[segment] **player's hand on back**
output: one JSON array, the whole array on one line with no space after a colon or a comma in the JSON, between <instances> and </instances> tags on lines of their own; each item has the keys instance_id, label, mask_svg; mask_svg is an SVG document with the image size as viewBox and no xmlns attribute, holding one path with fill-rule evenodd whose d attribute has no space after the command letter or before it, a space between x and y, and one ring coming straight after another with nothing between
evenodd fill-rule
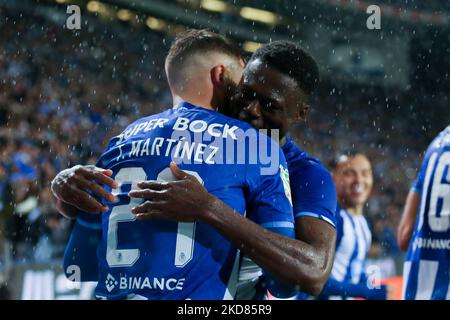
<instances>
[{"instance_id":1,"label":"player's hand on back","mask_svg":"<svg viewBox=\"0 0 450 320\"><path fill-rule=\"evenodd\" d=\"M58 200L63 202L80 210L90 213L99 213L108 211L108 207L103 205L92 196L89 192L112 203L116 200L112 193L108 192L102 185L108 186L111 188L117 188L118 184L111 177L112 171L96 167L92 165L82 166L78 165L62 171L56 175L52 182L51 187L53 194Z\"/></svg>"},{"instance_id":2,"label":"player's hand on back","mask_svg":"<svg viewBox=\"0 0 450 320\"><path fill-rule=\"evenodd\" d=\"M132 213L136 215L138 220L153 219L162 219L189 222L203 220L208 205L213 204L218 201L214 196L210 195L201 183L194 176L187 173L177 167L175 163L171 163L170 167L173 174L177 180L169 182L159 181L147 181L136 184L139 189L130 191L128 195L132 198L140 198L145 200L142 204L132 209Z\"/></svg>"}]
</instances>

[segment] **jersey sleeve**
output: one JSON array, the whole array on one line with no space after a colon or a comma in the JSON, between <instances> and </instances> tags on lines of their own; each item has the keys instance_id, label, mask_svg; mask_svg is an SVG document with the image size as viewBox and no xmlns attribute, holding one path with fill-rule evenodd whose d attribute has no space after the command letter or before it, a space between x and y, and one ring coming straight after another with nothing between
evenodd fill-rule
<instances>
[{"instance_id":1,"label":"jersey sleeve","mask_svg":"<svg viewBox=\"0 0 450 320\"><path fill-rule=\"evenodd\" d=\"M343 219L340 213L340 210L342 210L338 207L335 214L336 214L336 249L339 248L343 235Z\"/></svg>"},{"instance_id":2,"label":"jersey sleeve","mask_svg":"<svg viewBox=\"0 0 450 320\"><path fill-rule=\"evenodd\" d=\"M102 214L95 214L89 213L79 210L77 216L75 224L65 249L63 263L66 276L70 279L71 275L69 271L72 270L71 266L77 266L80 270L81 281L97 281L98 276L97 253L97 249L102 237ZM115 138L113 138L104 152L95 165L101 168L105 168L105 156L104 156L114 143ZM100 198L89 192L96 200L102 202ZM101 186L110 191L111 191L109 187Z\"/></svg>"},{"instance_id":3,"label":"jersey sleeve","mask_svg":"<svg viewBox=\"0 0 450 320\"><path fill-rule=\"evenodd\" d=\"M430 157L434 150L434 141L433 141L428 148L426 152L420 168L420 170L416 178L413 182L410 189L411 191L419 193L422 191L424 180Z\"/></svg>"},{"instance_id":4,"label":"jersey sleeve","mask_svg":"<svg viewBox=\"0 0 450 320\"><path fill-rule=\"evenodd\" d=\"M98 281L97 247L101 240L101 230L96 229L94 228L86 227L77 220L71 233L70 238L64 252L63 266L66 277L75 281ZM79 279L74 279L72 272L74 267L79 268Z\"/></svg>"},{"instance_id":5,"label":"jersey sleeve","mask_svg":"<svg viewBox=\"0 0 450 320\"><path fill-rule=\"evenodd\" d=\"M324 168L311 163L310 165L306 165L299 168L294 172L290 173L293 204L293 209L295 218L303 217L307 216L317 218L327 222L336 228L336 211L337 199L335 187L333 180L329 172Z\"/></svg>"},{"instance_id":6,"label":"jersey sleeve","mask_svg":"<svg viewBox=\"0 0 450 320\"><path fill-rule=\"evenodd\" d=\"M76 222L78 224L86 228L94 230L101 230L102 228L102 218L101 214L95 214L87 213L82 211L78 211Z\"/></svg>"},{"instance_id":7,"label":"jersey sleeve","mask_svg":"<svg viewBox=\"0 0 450 320\"><path fill-rule=\"evenodd\" d=\"M421 170L414 181L413 182L410 190L414 192L420 193L422 189L423 183L423 170Z\"/></svg>"},{"instance_id":8,"label":"jersey sleeve","mask_svg":"<svg viewBox=\"0 0 450 320\"><path fill-rule=\"evenodd\" d=\"M247 200L247 217L263 227L286 236L294 238L294 220L293 215L289 181L289 175L285 158L280 148L276 145L278 157L271 157L273 161L271 165L276 167L271 174L264 174L259 165L249 165L247 172L248 193Z\"/></svg>"}]
</instances>

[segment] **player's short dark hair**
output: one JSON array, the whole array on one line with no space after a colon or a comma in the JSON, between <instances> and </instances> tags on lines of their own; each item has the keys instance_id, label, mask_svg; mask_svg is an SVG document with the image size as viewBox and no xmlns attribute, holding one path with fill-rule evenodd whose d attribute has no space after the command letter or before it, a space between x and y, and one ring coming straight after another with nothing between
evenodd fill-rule
<instances>
[{"instance_id":1,"label":"player's short dark hair","mask_svg":"<svg viewBox=\"0 0 450 320\"><path fill-rule=\"evenodd\" d=\"M229 55L238 59L242 59L242 53L240 49L225 37L205 29L191 29L177 35L170 48L166 59L166 63L169 81L176 78L176 72L181 68L188 57L193 54L199 52L211 52L211 51L223 53Z\"/></svg>"},{"instance_id":2,"label":"player's short dark hair","mask_svg":"<svg viewBox=\"0 0 450 320\"><path fill-rule=\"evenodd\" d=\"M352 150L345 151L337 154L330 160L328 165L331 170L336 170L339 164L348 160L349 159L353 158L358 155L361 155L366 156L365 154L357 150L352 149Z\"/></svg>"},{"instance_id":3,"label":"player's short dark hair","mask_svg":"<svg viewBox=\"0 0 450 320\"><path fill-rule=\"evenodd\" d=\"M309 97L317 87L320 79L320 76L318 66L314 58L297 44L290 41L274 41L263 45L254 52L249 61L260 59L262 62L284 74L294 79L297 83L300 89Z\"/></svg>"}]
</instances>

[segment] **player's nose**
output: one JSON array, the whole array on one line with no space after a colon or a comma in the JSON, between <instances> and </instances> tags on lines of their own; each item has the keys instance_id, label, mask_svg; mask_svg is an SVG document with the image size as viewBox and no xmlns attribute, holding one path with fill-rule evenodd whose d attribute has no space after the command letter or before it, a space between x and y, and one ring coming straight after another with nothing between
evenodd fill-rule
<instances>
[{"instance_id":1,"label":"player's nose","mask_svg":"<svg viewBox=\"0 0 450 320\"><path fill-rule=\"evenodd\" d=\"M261 115L261 109L260 105L257 100L253 100L255 101L251 101L244 109L245 111L250 117L255 118L259 118Z\"/></svg>"},{"instance_id":2,"label":"player's nose","mask_svg":"<svg viewBox=\"0 0 450 320\"><path fill-rule=\"evenodd\" d=\"M355 176L355 181L359 186L359 184L363 184L365 181L365 179L363 175L364 174L358 173Z\"/></svg>"}]
</instances>

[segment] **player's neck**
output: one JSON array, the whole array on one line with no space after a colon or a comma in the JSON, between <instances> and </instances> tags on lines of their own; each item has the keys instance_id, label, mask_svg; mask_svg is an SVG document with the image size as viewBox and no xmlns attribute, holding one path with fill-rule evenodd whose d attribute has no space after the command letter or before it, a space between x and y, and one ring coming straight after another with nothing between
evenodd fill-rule
<instances>
[{"instance_id":1,"label":"player's neck","mask_svg":"<svg viewBox=\"0 0 450 320\"><path fill-rule=\"evenodd\" d=\"M358 205L354 206L344 208L352 215L355 216L362 215L363 213L363 205Z\"/></svg>"},{"instance_id":2,"label":"player's neck","mask_svg":"<svg viewBox=\"0 0 450 320\"><path fill-rule=\"evenodd\" d=\"M214 107L208 102L203 99L194 98L189 96L187 96L181 97L177 95L173 95L173 104L176 105L177 105L182 102L187 102L198 107L200 107L211 110L216 110L216 108Z\"/></svg>"}]
</instances>

